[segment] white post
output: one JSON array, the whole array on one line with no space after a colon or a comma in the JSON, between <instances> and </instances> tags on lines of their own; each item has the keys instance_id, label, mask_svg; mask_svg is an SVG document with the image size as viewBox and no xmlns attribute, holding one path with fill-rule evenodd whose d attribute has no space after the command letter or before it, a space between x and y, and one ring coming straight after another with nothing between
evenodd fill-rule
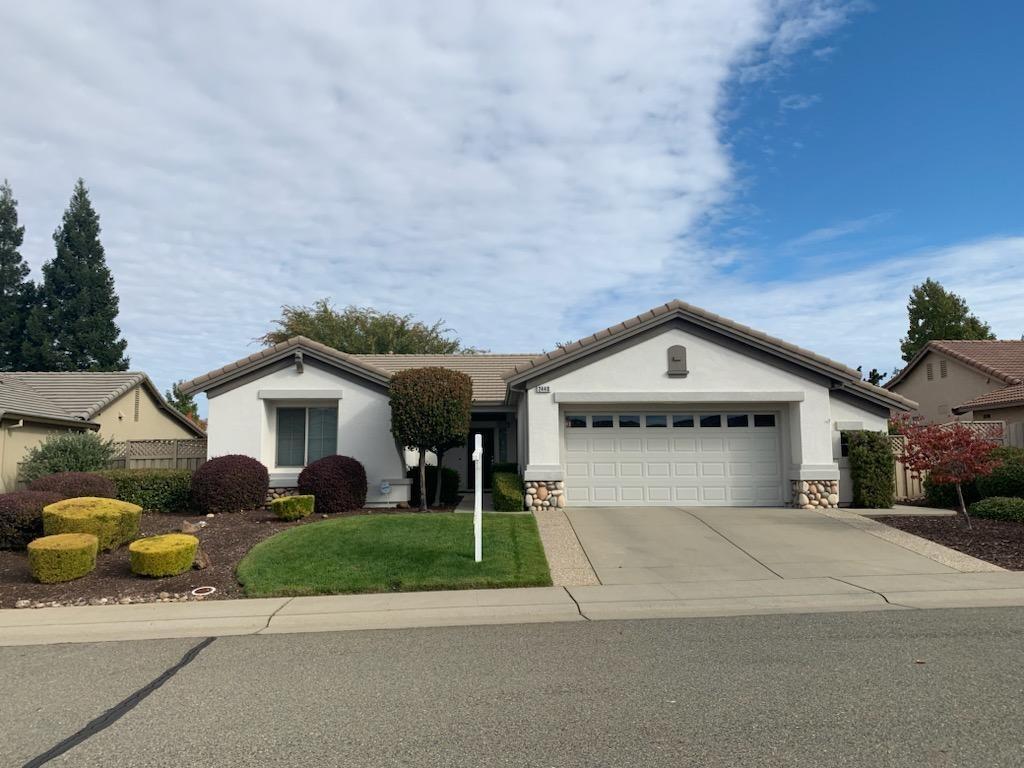
<instances>
[{"instance_id":1,"label":"white post","mask_svg":"<svg viewBox=\"0 0 1024 768\"><path fill-rule=\"evenodd\" d=\"M482 434L476 433L474 443L474 449L472 457L474 462L474 527L475 549L475 562L481 562L482 558L482 444Z\"/></svg>"}]
</instances>

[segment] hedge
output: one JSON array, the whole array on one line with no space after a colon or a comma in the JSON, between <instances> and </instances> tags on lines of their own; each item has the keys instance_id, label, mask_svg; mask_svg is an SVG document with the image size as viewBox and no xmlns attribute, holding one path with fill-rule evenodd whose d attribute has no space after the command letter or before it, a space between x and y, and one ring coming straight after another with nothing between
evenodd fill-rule
<instances>
[{"instance_id":1,"label":"hedge","mask_svg":"<svg viewBox=\"0 0 1024 768\"><path fill-rule=\"evenodd\" d=\"M893 508L895 501L894 474L895 458L887 434L864 430L856 430L843 433L848 437L850 469L852 485L852 503L854 507L865 508Z\"/></svg>"},{"instance_id":2,"label":"hedge","mask_svg":"<svg viewBox=\"0 0 1024 768\"><path fill-rule=\"evenodd\" d=\"M969 508L970 515L983 518L1024 522L1024 498L1010 497L990 497L974 503Z\"/></svg>"},{"instance_id":3,"label":"hedge","mask_svg":"<svg viewBox=\"0 0 1024 768\"><path fill-rule=\"evenodd\" d=\"M140 506L146 511L167 512L180 512L187 511L189 506L192 472L187 469L122 469L108 470L100 473L114 483L116 498Z\"/></svg>"},{"instance_id":4,"label":"hedge","mask_svg":"<svg viewBox=\"0 0 1024 768\"><path fill-rule=\"evenodd\" d=\"M440 504L445 505L453 505L457 503L459 498L460 475L456 470L446 467L441 467L441 493ZM412 506L420 506L420 490L419 467L408 468L406 477L413 480L410 492L410 502ZM426 468L428 497L428 503L433 503L437 496L437 487L438 467L429 464Z\"/></svg>"},{"instance_id":5,"label":"hedge","mask_svg":"<svg viewBox=\"0 0 1024 768\"><path fill-rule=\"evenodd\" d=\"M522 482L517 474L502 472L492 474L492 500L495 511L502 512L518 512L524 510L524 496Z\"/></svg>"},{"instance_id":6,"label":"hedge","mask_svg":"<svg viewBox=\"0 0 1024 768\"><path fill-rule=\"evenodd\" d=\"M67 533L37 538L27 546L30 571L35 579L43 583L55 583L69 581L87 575L95 568L99 541L95 535L84 533Z\"/></svg>"},{"instance_id":7,"label":"hedge","mask_svg":"<svg viewBox=\"0 0 1024 768\"><path fill-rule=\"evenodd\" d=\"M365 506L367 493L367 478L365 469L359 461L350 457L338 455L329 455L310 464L300 473L297 484L300 495L314 495L318 512L327 514L348 512L358 510Z\"/></svg>"},{"instance_id":8,"label":"hedge","mask_svg":"<svg viewBox=\"0 0 1024 768\"><path fill-rule=\"evenodd\" d=\"M63 498L93 497L110 498L116 498L116 486L110 479L96 472L60 472L37 478L28 486L29 490L57 493Z\"/></svg>"},{"instance_id":9,"label":"hedge","mask_svg":"<svg viewBox=\"0 0 1024 768\"><path fill-rule=\"evenodd\" d=\"M978 479L976 483L979 494L984 498L995 497L1024 497L1024 448L1007 447L993 449L992 455L1000 461L1000 466L996 467L990 475Z\"/></svg>"},{"instance_id":10,"label":"hedge","mask_svg":"<svg viewBox=\"0 0 1024 768\"><path fill-rule=\"evenodd\" d=\"M201 465L192 476L191 491L192 502L201 513L239 512L263 507L269 487L269 474L266 467L256 459L243 455L233 454L214 458Z\"/></svg>"},{"instance_id":11,"label":"hedge","mask_svg":"<svg viewBox=\"0 0 1024 768\"><path fill-rule=\"evenodd\" d=\"M923 482L923 486L926 500L929 506L937 508L954 509L959 509L959 502L957 496L955 484L942 484L933 482L930 477L926 476ZM976 482L962 484L961 488L964 498L965 504L969 505L982 498Z\"/></svg>"},{"instance_id":12,"label":"hedge","mask_svg":"<svg viewBox=\"0 0 1024 768\"><path fill-rule=\"evenodd\" d=\"M187 571L193 565L199 541L195 536L181 533L173 533L137 539L129 545L130 570L137 575L153 577L173 576Z\"/></svg>"},{"instance_id":13,"label":"hedge","mask_svg":"<svg viewBox=\"0 0 1024 768\"><path fill-rule=\"evenodd\" d=\"M42 519L42 511L45 506L63 500L61 495L49 492L23 490L0 495L0 549L24 550L29 542L44 535Z\"/></svg>"},{"instance_id":14,"label":"hedge","mask_svg":"<svg viewBox=\"0 0 1024 768\"><path fill-rule=\"evenodd\" d=\"M277 498L270 502L270 509L280 520L292 521L307 517L314 512L315 502L315 497L311 495L296 495Z\"/></svg>"},{"instance_id":15,"label":"hedge","mask_svg":"<svg viewBox=\"0 0 1024 768\"><path fill-rule=\"evenodd\" d=\"M136 505L114 499L85 497L59 501L44 508L42 513L44 531L47 536L68 533L88 533L97 536L100 549L104 551L114 549L138 537L142 508Z\"/></svg>"}]
</instances>

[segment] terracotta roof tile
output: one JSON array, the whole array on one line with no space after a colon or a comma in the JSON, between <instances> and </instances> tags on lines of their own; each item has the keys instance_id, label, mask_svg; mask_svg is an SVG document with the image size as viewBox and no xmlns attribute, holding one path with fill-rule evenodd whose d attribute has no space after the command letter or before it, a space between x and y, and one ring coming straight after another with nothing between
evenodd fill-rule
<instances>
[{"instance_id":1,"label":"terracotta roof tile","mask_svg":"<svg viewBox=\"0 0 1024 768\"><path fill-rule=\"evenodd\" d=\"M518 363L535 358L536 354L466 354L444 355L384 354L374 355L354 355L355 358L391 373L412 368L425 367L443 367L462 372L470 376L473 381L473 400L477 403L499 404L504 402L507 388L503 377Z\"/></svg>"},{"instance_id":2,"label":"terracotta roof tile","mask_svg":"<svg viewBox=\"0 0 1024 768\"><path fill-rule=\"evenodd\" d=\"M979 396L955 407L955 412L963 412L988 407L1002 407L1018 405L1024 405L1024 384L1015 384Z\"/></svg>"}]
</instances>

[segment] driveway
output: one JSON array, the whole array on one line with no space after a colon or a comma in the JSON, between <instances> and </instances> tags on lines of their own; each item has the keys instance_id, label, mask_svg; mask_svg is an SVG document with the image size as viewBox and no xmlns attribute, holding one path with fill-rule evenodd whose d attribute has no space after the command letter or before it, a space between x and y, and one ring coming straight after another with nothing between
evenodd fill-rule
<instances>
[{"instance_id":1,"label":"driveway","mask_svg":"<svg viewBox=\"0 0 1024 768\"><path fill-rule=\"evenodd\" d=\"M953 569L824 515L803 510L780 508L655 508L616 508L570 508L565 511L600 581L604 584L637 584L886 575L958 573Z\"/></svg>"}]
</instances>

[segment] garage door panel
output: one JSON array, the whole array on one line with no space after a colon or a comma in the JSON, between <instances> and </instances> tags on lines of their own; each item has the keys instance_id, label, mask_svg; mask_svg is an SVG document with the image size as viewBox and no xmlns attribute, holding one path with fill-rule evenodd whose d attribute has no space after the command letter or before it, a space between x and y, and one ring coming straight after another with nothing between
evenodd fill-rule
<instances>
[{"instance_id":1,"label":"garage door panel","mask_svg":"<svg viewBox=\"0 0 1024 768\"><path fill-rule=\"evenodd\" d=\"M596 479L602 479L617 476L617 464L612 462L596 462L591 465L592 476Z\"/></svg>"},{"instance_id":2,"label":"garage door panel","mask_svg":"<svg viewBox=\"0 0 1024 768\"><path fill-rule=\"evenodd\" d=\"M619 465L619 476L624 478L629 477L642 477L644 474L644 465L640 462L621 462Z\"/></svg>"},{"instance_id":3,"label":"garage door panel","mask_svg":"<svg viewBox=\"0 0 1024 768\"><path fill-rule=\"evenodd\" d=\"M683 502L695 502L699 500L699 488L695 486L677 486L674 490L676 501Z\"/></svg>"},{"instance_id":4,"label":"garage door panel","mask_svg":"<svg viewBox=\"0 0 1024 768\"><path fill-rule=\"evenodd\" d=\"M591 493L593 501L599 503L609 503L618 501L617 491L617 487L613 486L597 486L592 489Z\"/></svg>"},{"instance_id":5,"label":"garage door panel","mask_svg":"<svg viewBox=\"0 0 1024 768\"><path fill-rule=\"evenodd\" d=\"M725 473L725 464L718 462L701 462L700 467L700 475L704 477L716 477L714 478L724 477Z\"/></svg>"},{"instance_id":6,"label":"garage door panel","mask_svg":"<svg viewBox=\"0 0 1024 768\"><path fill-rule=\"evenodd\" d=\"M697 452L697 443L696 439L690 438L677 438L672 440L673 451L678 454L695 453Z\"/></svg>"},{"instance_id":7,"label":"garage door panel","mask_svg":"<svg viewBox=\"0 0 1024 768\"><path fill-rule=\"evenodd\" d=\"M669 450L669 440L666 438L659 438L655 439L646 439L646 449L648 453L667 453Z\"/></svg>"},{"instance_id":8,"label":"garage door panel","mask_svg":"<svg viewBox=\"0 0 1024 768\"><path fill-rule=\"evenodd\" d=\"M703 501L718 502L726 500L726 488L723 486L704 486L701 490L701 496Z\"/></svg>"},{"instance_id":9,"label":"garage door panel","mask_svg":"<svg viewBox=\"0 0 1024 768\"><path fill-rule=\"evenodd\" d=\"M647 476L653 478L669 477L670 473L670 468L668 462L649 462L647 465Z\"/></svg>"},{"instance_id":10,"label":"garage door panel","mask_svg":"<svg viewBox=\"0 0 1024 768\"><path fill-rule=\"evenodd\" d=\"M719 453L724 451L725 447L725 442L723 438L715 437L711 438L700 438L700 451L703 453Z\"/></svg>"},{"instance_id":11,"label":"garage door panel","mask_svg":"<svg viewBox=\"0 0 1024 768\"><path fill-rule=\"evenodd\" d=\"M590 466L588 463L576 462L571 462L566 464L566 467L565 471L568 478L585 478L589 477L589 470Z\"/></svg>"},{"instance_id":12,"label":"garage door panel","mask_svg":"<svg viewBox=\"0 0 1024 768\"><path fill-rule=\"evenodd\" d=\"M671 493L671 489L666 487L650 487L648 490L648 500L654 503L665 502L671 502L672 498Z\"/></svg>"},{"instance_id":13,"label":"garage door panel","mask_svg":"<svg viewBox=\"0 0 1024 768\"><path fill-rule=\"evenodd\" d=\"M624 502L642 502L645 500L644 495L644 486L623 486L621 489L620 500Z\"/></svg>"},{"instance_id":14,"label":"garage door panel","mask_svg":"<svg viewBox=\"0 0 1024 768\"><path fill-rule=\"evenodd\" d=\"M673 466L675 475L679 477L696 477L698 473L698 466L696 462L676 462Z\"/></svg>"}]
</instances>

